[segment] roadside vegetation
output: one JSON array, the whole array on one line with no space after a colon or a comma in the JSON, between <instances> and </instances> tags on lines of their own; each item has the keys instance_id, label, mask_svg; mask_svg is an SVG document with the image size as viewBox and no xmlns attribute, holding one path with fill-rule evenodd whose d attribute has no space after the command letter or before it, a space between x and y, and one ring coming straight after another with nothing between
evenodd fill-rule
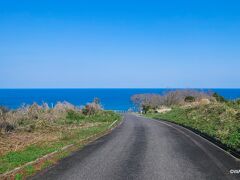
<instances>
[{"instance_id":1,"label":"roadside vegetation","mask_svg":"<svg viewBox=\"0 0 240 180\"><path fill-rule=\"evenodd\" d=\"M25 105L16 110L10 110L4 107L0 107L0 175L6 172L43 156L52 152L57 151L68 145L73 144L79 147L82 147L82 140L83 140L97 134L102 133L107 131L112 123L120 120L120 115L117 114L111 111L106 111L102 109L98 99L97 99L83 107L77 107L67 102L58 102L52 109L45 103L39 105L35 103L31 105ZM26 169L27 175L34 173L35 171L34 167L29 167ZM15 177L22 176L21 174Z\"/></svg>"},{"instance_id":2,"label":"roadside vegetation","mask_svg":"<svg viewBox=\"0 0 240 180\"><path fill-rule=\"evenodd\" d=\"M208 93L196 91L177 90L169 92L162 96L158 95L152 95L146 94L136 95L132 97L133 102L134 102L142 113L149 117L156 119L162 119L177 123L185 126L190 127L206 134L221 142L231 148L236 150L236 151L240 152L240 100L227 100L223 97L215 93L208 92Z\"/></svg>"}]
</instances>

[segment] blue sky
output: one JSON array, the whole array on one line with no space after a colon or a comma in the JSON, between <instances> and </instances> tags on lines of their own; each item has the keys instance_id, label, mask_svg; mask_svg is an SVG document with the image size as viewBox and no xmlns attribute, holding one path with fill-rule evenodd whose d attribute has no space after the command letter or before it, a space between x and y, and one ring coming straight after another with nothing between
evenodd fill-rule
<instances>
[{"instance_id":1,"label":"blue sky","mask_svg":"<svg viewBox=\"0 0 240 180\"><path fill-rule=\"evenodd\" d=\"M34 0L12 1L0 1L0 88L117 88L121 87L134 88L167 88L179 87L184 88L195 87L240 88L240 1L213 0L189 1L180 0L164 1L132 1L128 0L114 1L84 0L86 1L60 0Z\"/></svg>"}]
</instances>

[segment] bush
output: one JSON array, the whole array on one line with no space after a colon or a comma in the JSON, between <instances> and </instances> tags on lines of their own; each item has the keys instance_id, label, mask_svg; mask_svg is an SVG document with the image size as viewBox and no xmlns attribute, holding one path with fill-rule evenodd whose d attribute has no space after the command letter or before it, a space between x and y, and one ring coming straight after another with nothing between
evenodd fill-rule
<instances>
[{"instance_id":1,"label":"bush","mask_svg":"<svg viewBox=\"0 0 240 180\"><path fill-rule=\"evenodd\" d=\"M8 111L9 113L9 109L3 106L0 106L0 122L4 121L6 119L6 115Z\"/></svg>"},{"instance_id":2,"label":"bush","mask_svg":"<svg viewBox=\"0 0 240 180\"><path fill-rule=\"evenodd\" d=\"M7 133L5 132L10 132L14 130L15 129L14 124L13 124L9 122L8 123L6 118L8 111L9 113L9 109L3 106L0 106L0 133L4 132Z\"/></svg>"},{"instance_id":3,"label":"bush","mask_svg":"<svg viewBox=\"0 0 240 180\"><path fill-rule=\"evenodd\" d=\"M8 110L7 108L1 107L0 110L1 111L0 118L0 128L1 132L5 133L10 132L17 129L25 130L26 131L31 132L35 130L35 124L45 124L45 126L50 123L58 123L68 115L69 118L74 118L74 111L77 111L76 107L67 102L58 102L51 110L46 103L41 104L43 105L39 105L36 103L31 104L33 105L24 105L19 108L20 109L14 110ZM78 111L80 111L79 108Z\"/></svg>"},{"instance_id":4,"label":"bush","mask_svg":"<svg viewBox=\"0 0 240 180\"><path fill-rule=\"evenodd\" d=\"M8 132L12 132L15 128L13 124L10 124L9 122L3 121L5 122L0 122L0 134L2 130L6 133Z\"/></svg>"},{"instance_id":5,"label":"bush","mask_svg":"<svg viewBox=\"0 0 240 180\"><path fill-rule=\"evenodd\" d=\"M195 97L191 96L186 96L188 97L185 97L184 101L187 102L195 102Z\"/></svg>"},{"instance_id":6,"label":"bush","mask_svg":"<svg viewBox=\"0 0 240 180\"><path fill-rule=\"evenodd\" d=\"M235 101L237 105L240 105L240 99L238 99Z\"/></svg>"},{"instance_id":7,"label":"bush","mask_svg":"<svg viewBox=\"0 0 240 180\"><path fill-rule=\"evenodd\" d=\"M38 128L44 128L51 127L55 125L67 123L78 123L82 121L90 121L92 117L98 119L98 116L102 116L104 115L99 113L103 111L102 110L99 99L95 98L93 102L88 104L82 109L71 104L67 102L58 102L53 108L49 108L49 107L46 103L40 104L34 103L31 105L22 105L19 109L15 110L8 110L7 108L3 107L0 108L0 130L4 133L9 132L15 130L22 130L26 131L31 132ZM92 116L89 119L88 116Z\"/></svg>"},{"instance_id":8,"label":"bush","mask_svg":"<svg viewBox=\"0 0 240 180\"><path fill-rule=\"evenodd\" d=\"M80 112L80 111L69 110L67 113L67 117L66 115L67 121L68 123L79 122L79 121L84 119L85 118L83 114L81 113Z\"/></svg>"},{"instance_id":9,"label":"bush","mask_svg":"<svg viewBox=\"0 0 240 180\"><path fill-rule=\"evenodd\" d=\"M81 118L80 113L77 112L73 110L69 110L67 113L67 114L66 118L69 119L73 119L71 120L78 119L79 119L80 116Z\"/></svg>"},{"instance_id":10,"label":"bush","mask_svg":"<svg viewBox=\"0 0 240 180\"><path fill-rule=\"evenodd\" d=\"M99 100L96 100L96 97L92 103L88 103L82 110L82 113L85 115L93 115L95 114L102 109L100 103L99 105Z\"/></svg>"},{"instance_id":11,"label":"bush","mask_svg":"<svg viewBox=\"0 0 240 180\"><path fill-rule=\"evenodd\" d=\"M85 121L96 122L114 122L114 121L119 119L120 117L120 115L116 113L115 113L112 111L98 111L98 112L91 116L85 116Z\"/></svg>"},{"instance_id":12,"label":"bush","mask_svg":"<svg viewBox=\"0 0 240 180\"><path fill-rule=\"evenodd\" d=\"M239 104L240 106L240 99L238 99L236 100L237 104Z\"/></svg>"},{"instance_id":13,"label":"bush","mask_svg":"<svg viewBox=\"0 0 240 180\"><path fill-rule=\"evenodd\" d=\"M142 106L150 106L151 109L155 109L162 106L168 106L183 105L187 102L189 101L191 102L195 101L199 101L202 99L208 99L209 101L213 98L212 97L209 93L205 92L198 91L194 90L176 90L174 91L169 91L163 95L157 94L137 94L132 96L131 99L133 103L134 103L138 110L140 110L144 107Z\"/></svg>"},{"instance_id":14,"label":"bush","mask_svg":"<svg viewBox=\"0 0 240 180\"><path fill-rule=\"evenodd\" d=\"M240 121L240 112L239 112L237 113L236 114L236 119Z\"/></svg>"},{"instance_id":15,"label":"bush","mask_svg":"<svg viewBox=\"0 0 240 180\"><path fill-rule=\"evenodd\" d=\"M151 108L151 106L149 105L142 105L142 110L145 115Z\"/></svg>"},{"instance_id":16,"label":"bush","mask_svg":"<svg viewBox=\"0 0 240 180\"><path fill-rule=\"evenodd\" d=\"M217 100L215 101L222 102L226 102L226 99L222 96L217 93L214 93L212 96Z\"/></svg>"},{"instance_id":17,"label":"bush","mask_svg":"<svg viewBox=\"0 0 240 180\"><path fill-rule=\"evenodd\" d=\"M9 110L8 108L4 106L0 106L0 115L4 114L10 111Z\"/></svg>"}]
</instances>

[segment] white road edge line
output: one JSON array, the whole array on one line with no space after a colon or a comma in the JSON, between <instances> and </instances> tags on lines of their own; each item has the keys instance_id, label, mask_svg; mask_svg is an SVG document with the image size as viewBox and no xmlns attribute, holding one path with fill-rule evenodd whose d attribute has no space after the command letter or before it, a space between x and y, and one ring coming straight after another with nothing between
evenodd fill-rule
<instances>
[{"instance_id":1,"label":"white road edge line","mask_svg":"<svg viewBox=\"0 0 240 180\"><path fill-rule=\"evenodd\" d=\"M115 120L110 126L109 124L109 128L113 126L118 120Z\"/></svg>"},{"instance_id":2,"label":"white road edge line","mask_svg":"<svg viewBox=\"0 0 240 180\"><path fill-rule=\"evenodd\" d=\"M240 161L240 159L237 158L227 151L218 146L212 142L203 137L196 133L195 133L192 131L182 126L176 124L176 125L181 127L182 128L183 128L189 132L199 137L205 141L211 144L222 151L228 155L229 155L237 161ZM181 130L180 130L176 128L171 125L161 121L162 120L158 120L150 118L149 119L163 124L164 124L177 130L181 131ZM139 116L146 119L148 118L146 118L142 116ZM185 133L182 131L183 133L185 134L187 133Z\"/></svg>"},{"instance_id":3,"label":"white road edge line","mask_svg":"<svg viewBox=\"0 0 240 180\"><path fill-rule=\"evenodd\" d=\"M55 151L50 153L38 158L35 160L22 165L23 166L16 167L15 169L8 171L3 174L0 174L0 180L3 176L3 178L8 175L12 173L17 172L17 171L22 169L29 165L32 165L38 162L43 159L47 158L57 153L58 152L63 151L72 146L74 146L74 144L70 144L68 145L67 145L58 150ZM81 142L83 142L94 137L95 136L97 135L95 134L91 136L80 141ZM115 120L109 127L109 128L113 126L118 120ZM123 123L123 119L122 119L119 125ZM111 131L115 128L111 128L110 131Z\"/></svg>"},{"instance_id":4,"label":"white road edge line","mask_svg":"<svg viewBox=\"0 0 240 180\"><path fill-rule=\"evenodd\" d=\"M223 169L226 171L224 172L223 170L222 172L227 175L227 174L225 173L229 171L229 169L227 169L223 166L221 162L209 153L208 152L204 147L190 136L184 132L182 130L175 127L171 125L161 121L162 120L158 120L150 118L146 118L142 116L138 116L145 119L149 119L153 121L155 121L159 123L163 124L176 130L187 137L197 146L204 151L204 152L208 157L212 159L221 170ZM199 135L184 127L180 126L181 127L183 128L189 132L195 135L196 135L208 143L210 143L228 155L231 155L229 156L235 159L233 160L239 161L239 159L230 154L230 153L219 147L213 143L211 142ZM225 177L230 180L231 179L227 176Z\"/></svg>"}]
</instances>

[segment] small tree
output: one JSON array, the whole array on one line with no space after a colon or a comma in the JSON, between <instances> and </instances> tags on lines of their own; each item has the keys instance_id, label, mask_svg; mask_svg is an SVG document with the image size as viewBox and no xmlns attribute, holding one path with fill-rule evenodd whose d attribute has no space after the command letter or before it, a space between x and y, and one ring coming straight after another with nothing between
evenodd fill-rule
<instances>
[{"instance_id":1,"label":"small tree","mask_svg":"<svg viewBox=\"0 0 240 180\"><path fill-rule=\"evenodd\" d=\"M97 98L95 98L92 103L88 103L82 110L82 113L85 115L92 115L96 113L102 109L100 104L100 100Z\"/></svg>"},{"instance_id":2,"label":"small tree","mask_svg":"<svg viewBox=\"0 0 240 180\"><path fill-rule=\"evenodd\" d=\"M151 108L151 106L149 105L144 105L143 103L142 108L142 110L145 115Z\"/></svg>"},{"instance_id":3,"label":"small tree","mask_svg":"<svg viewBox=\"0 0 240 180\"><path fill-rule=\"evenodd\" d=\"M189 102L195 102L195 97L191 96L186 96L188 97L185 97L184 101L187 102L191 103Z\"/></svg>"}]
</instances>

